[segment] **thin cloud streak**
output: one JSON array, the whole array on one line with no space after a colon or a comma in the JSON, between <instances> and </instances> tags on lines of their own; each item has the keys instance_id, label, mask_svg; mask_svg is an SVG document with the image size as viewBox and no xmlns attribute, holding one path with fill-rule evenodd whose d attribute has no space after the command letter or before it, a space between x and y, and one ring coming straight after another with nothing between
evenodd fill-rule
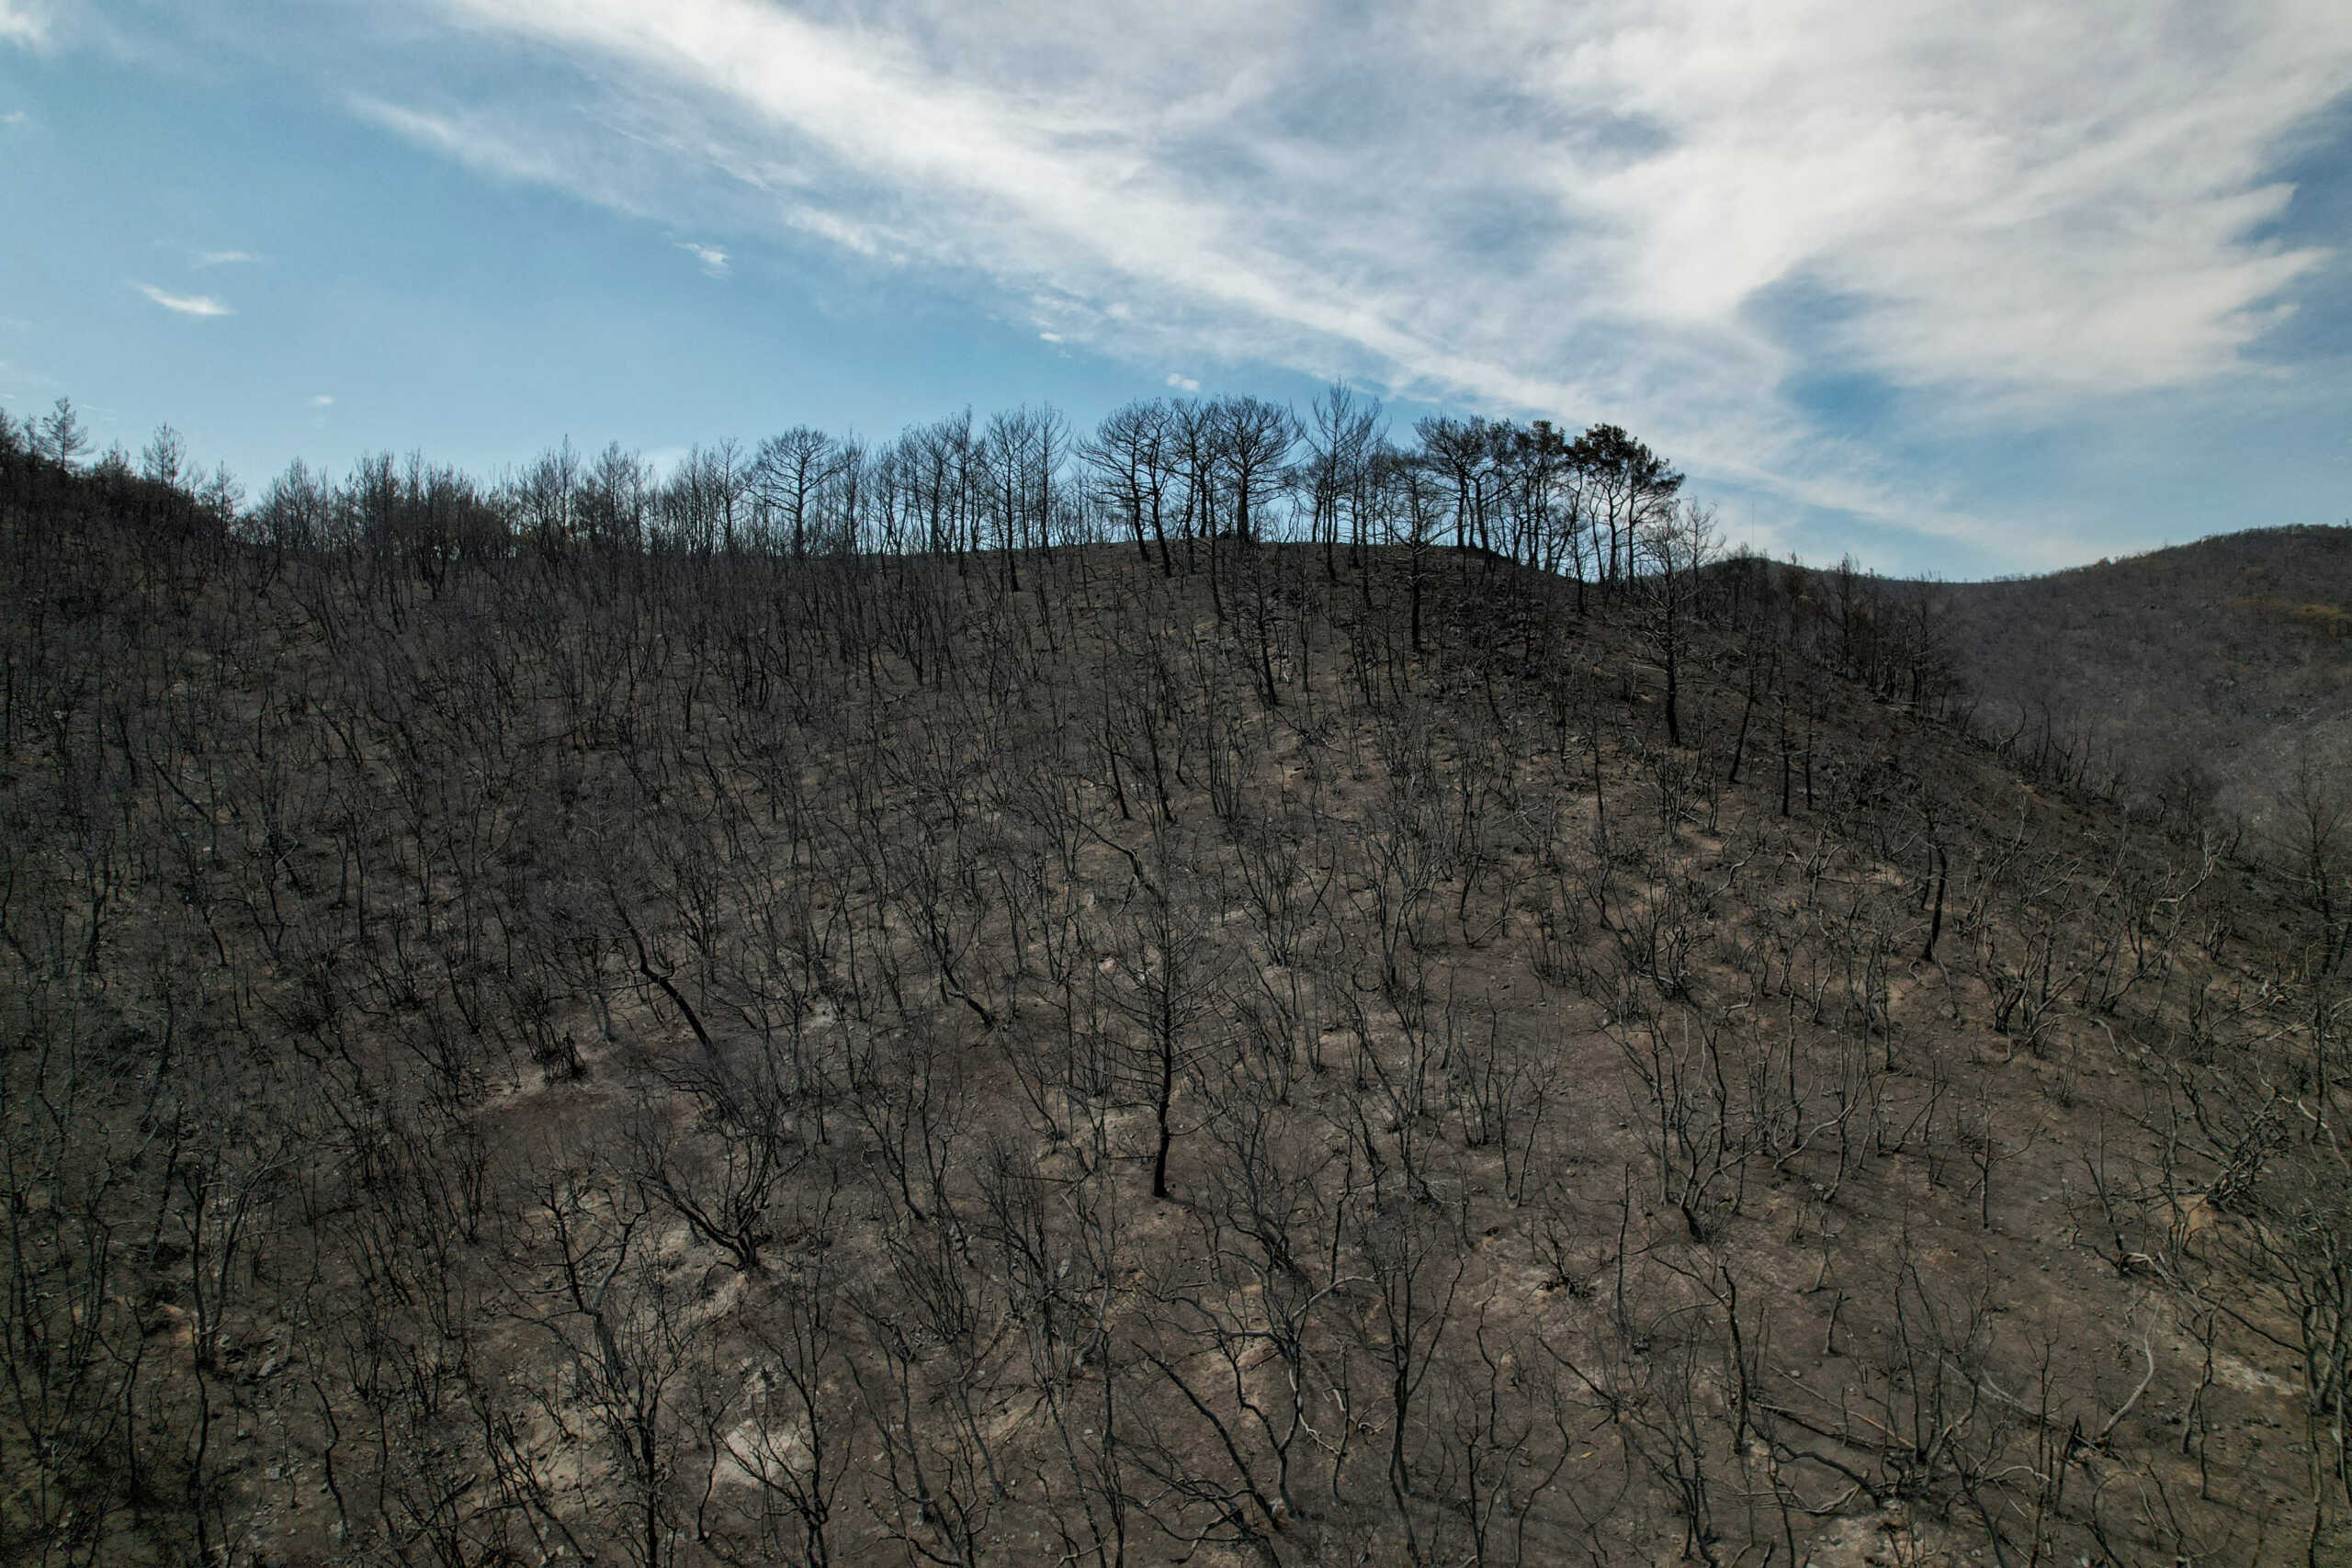
<instances>
[{"instance_id":1,"label":"thin cloud streak","mask_svg":"<svg viewBox=\"0 0 2352 1568\"><path fill-rule=\"evenodd\" d=\"M730 254L723 248L689 242L677 242L677 247L694 256L706 275L714 278L726 278L730 273Z\"/></svg>"},{"instance_id":2,"label":"thin cloud streak","mask_svg":"<svg viewBox=\"0 0 2352 1568\"><path fill-rule=\"evenodd\" d=\"M594 180L592 168L583 162L542 156L470 119L399 105L366 93L352 93L346 100L354 114L409 141L481 173L503 179L558 186L637 216L645 216L645 209L625 204L615 190Z\"/></svg>"},{"instance_id":3,"label":"thin cloud streak","mask_svg":"<svg viewBox=\"0 0 2352 1568\"><path fill-rule=\"evenodd\" d=\"M201 318L223 317L235 314L233 308L210 296L174 294L150 284L138 284L138 290L155 304L176 313Z\"/></svg>"}]
</instances>

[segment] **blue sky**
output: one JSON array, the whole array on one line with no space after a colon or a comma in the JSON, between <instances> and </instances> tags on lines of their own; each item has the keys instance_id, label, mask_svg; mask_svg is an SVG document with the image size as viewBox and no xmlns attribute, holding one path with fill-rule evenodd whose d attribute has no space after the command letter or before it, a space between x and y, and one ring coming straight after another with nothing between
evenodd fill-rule
<instances>
[{"instance_id":1,"label":"blue sky","mask_svg":"<svg viewBox=\"0 0 2352 1568\"><path fill-rule=\"evenodd\" d=\"M1460 4L775 4L763 0L0 0L0 402L20 415L70 393L100 437L135 447L163 420L255 487L296 456L339 470L363 450L415 448L488 474L562 438L662 453L807 422L877 437L952 411L1049 400L1083 422L1132 397L1200 387L1305 401L1333 377L1389 398L1400 428L1430 408L1625 424L1683 465L1734 533L1765 548L1961 576L2042 569L2233 528L2352 515L2352 8L2332 2L1822 5L1812 0Z\"/></svg>"}]
</instances>

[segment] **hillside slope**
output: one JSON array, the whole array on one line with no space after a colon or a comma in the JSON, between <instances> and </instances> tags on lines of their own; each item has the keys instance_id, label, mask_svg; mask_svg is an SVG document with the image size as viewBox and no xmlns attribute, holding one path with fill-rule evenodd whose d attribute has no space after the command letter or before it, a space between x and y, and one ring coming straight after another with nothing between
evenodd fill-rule
<instances>
[{"instance_id":1,"label":"hillside slope","mask_svg":"<svg viewBox=\"0 0 2352 1568\"><path fill-rule=\"evenodd\" d=\"M11 1561L314 1562L2324 1562L2350 1552L2343 1425L2351 1188L2335 1137L2345 1010L2338 927L2257 874L2021 782L1992 751L1805 659L1807 629L1753 602L1576 602L1557 581L1472 555L1206 546L1153 561L1129 549L824 560L581 555L426 571L397 557L271 551L132 516L104 489L24 466L0 472L0 995L8 1191L0 1549Z\"/></svg>"},{"instance_id":2,"label":"hillside slope","mask_svg":"<svg viewBox=\"0 0 2352 1568\"><path fill-rule=\"evenodd\" d=\"M1947 586L1951 649L1962 678L1983 699L1986 728L2036 745L2045 725L2061 743L2084 746L2083 767L2096 778L2121 770L2150 793L2210 787L2224 808L2265 823L2275 815L2306 750L2323 771L2352 774L2352 527L2296 527L2243 532L2033 579Z\"/></svg>"}]
</instances>

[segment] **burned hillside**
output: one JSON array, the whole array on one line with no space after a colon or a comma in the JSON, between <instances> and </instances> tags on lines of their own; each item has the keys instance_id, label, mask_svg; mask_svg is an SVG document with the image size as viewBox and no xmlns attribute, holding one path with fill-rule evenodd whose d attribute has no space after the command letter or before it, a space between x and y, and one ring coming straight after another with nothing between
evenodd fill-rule
<instances>
[{"instance_id":1,"label":"burned hillside","mask_svg":"<svg viewBox=\"0 0 2352 1568\"><path fill-rule=\"evenodd\" d=\"M2352 527L2298 526L2243 531L2040 576L1970 583L1883 581L1848 567L1804 574L1804 591L1828 606L1865 604L1872 618L1930 636L1946 665L1964 684L1977 731L2030 775L2109 796L2179 832L2219 822L2244 824L2252 853L2290 864L2307 860L2308 823L2297 825L2352 767Z\"/></svg>"},{"instance_id":2,"label":"burned hillside","mask_svg":"<svg viewBox=\"0 0 2352 1568\"><path fill-rule=\"evenodd\" d=\"M1840 666L1808 602L1656 558L1588 582L1419 529L1277 544L1237 529L1107 541L1062 525L978 547L608 548L593 536L476 549L462 488L385 474L404 532L274 538L176 492L16 455L0 463L0 1025L7 1188L0 1550L10 1561L101 1563L2329 1562L2352 1550L2345 1449L2352 1176L2338 1141L2346 911L2201 841L2020 777L1957 724L1941 665L1882 681Z\"/></svg>"}]
</instances>

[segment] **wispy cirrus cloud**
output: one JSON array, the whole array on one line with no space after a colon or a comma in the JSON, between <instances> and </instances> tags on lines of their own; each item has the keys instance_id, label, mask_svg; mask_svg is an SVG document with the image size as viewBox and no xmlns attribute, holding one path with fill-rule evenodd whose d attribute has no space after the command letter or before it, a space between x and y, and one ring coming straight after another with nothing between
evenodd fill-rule
<instances>
[{"instance_id":1,"label":"wispy cirrus cloud","mask_svg":"<svg viewBox=\"0 0 2352 1568\"><path fill-rule=\"evenodd\" d=\"M255 253L233 249L198 252L192 259L191 265L200 269L242 265L256 265L263 259Z\"/></svg>"},{"instance_id":2,"label":"wispy cirrus cloud","mask_svg":"<svg viewBox=\"0 0 2352 1568\"><path fill-rule=\"evenodd\" d=\"M694 256L706 276L715 278L725 278L730 273L730 259L728 252L717 246L687 242L676 242L677 247Z\"/></svg>"},{"instance_id":3,"label":"wispy cirrus cloud","mask_svg":"<svg viewBox=\"0 0 2352 1568\"><path fill-rule=\"evenodd\" d=\"M175 294L150 284L136 285L139 291L153 303L175 313L198 318L222 317L235 314L234 308L211 296Z\"/></svg>"},{"instance_id":4,"label":"wispy cirrus cloud","mask_svg":"<svg viewBox=\"0 0 2352 1568\"><path fill-rule=\"evenodd\" d=\"M1526 0L1016 1L982 8L944 0L359 0L328 27L288 0L218 0L171 37L307 70L371 124L499 183L541 185L632 217L755 304L749 258L765 244L829 246L859 286L957 299L1050 345L1120 356L1179 392L1275 368L1499 412L1626 423L1724 493L1965 541L2010 564L2095 554L2098 479L2164 437L2149 410L2189 430L2195 406L2352 407L2352 377L2318 402L2295 389L2324 371L2313 321L2352 321L2352 267L2286 172L2318 125L2345 140L2352 17L2337 0L1997 0L1959 10L1939 0L1588 0L1571 8ZM2013 434L2041 437L2034 485L1986 482ZM0 14L61 35L72 12L0 0ZM2072 478L2074 511L2034 494L2051 473ZM162 12L96 0L119 30ZM538 223L541 208L489 207L489 222ZM1016 400L1028 389L974 384L963 395ZM2109 466L2051 456L2071 441Z\"/></svg>"},{"instance_id":5,"label":"wispy cirrus cloud","mask_svg":"<svg viewBox=\"0 0 2352 1568\"><path fill-rule=\"evenodd\" d=\"M411 141L442 154L481 173L505 179L554 185L640 216L648 209L628 204L618 184L594 178L593 166L583 159L537 153L522 140L503 133L481 116L462 112L439 112L397 104L362 91L346 96L352 112Z\"/></svg>"},{"instance_id":6,"label":"wispy cirrus cloud","mask_svg":"<svg viewBox=\"0 0 2352 1568\"><path fill-rule=\"evenodd\" d=\"M441 0L469 38L503 39L557 68L528 93L479 94L450 108L364 104L378 121L473 165L672 221L713 209L996 288L1057 338L1136 356L1264 363L1510 411L1620 419L1724 481L1923 531L2063 552L2047 522L2010 524L1938 492L1897 451L1809 407L1801 389L1820 377L1860 378L1918 420L2065 416L2100 400L2217 384L2259 370L2301 288L2334 263L2324 248L2271 238L2291 193L2274 173L2280 146L2352 81L2352 15L2312 0L1951 6L1905 0L1860 10L1826 0L1618 0L1577 8L1402 0L1364 12L1325 4L967 7L929 0L788 6L747 0Z\"/></svg>"}]
</instances>

